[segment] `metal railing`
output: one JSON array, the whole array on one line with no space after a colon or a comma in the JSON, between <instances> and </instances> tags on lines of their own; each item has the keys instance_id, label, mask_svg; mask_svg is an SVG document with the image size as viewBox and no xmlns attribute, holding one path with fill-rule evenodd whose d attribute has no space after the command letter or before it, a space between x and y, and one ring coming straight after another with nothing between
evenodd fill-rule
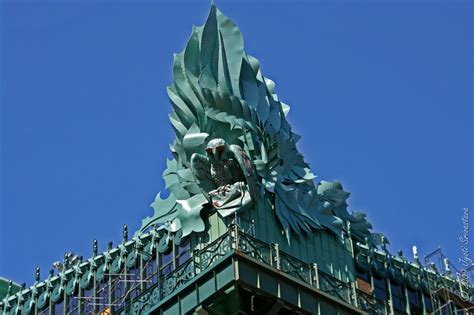
<instances>
[{"instance_id":1,"label":"metal railing","mask_svg":"<svg viewBox=\"0 0 474 315\"><path fill-rule=\"evenodd\" d=\"M281 271L297 280L323 291L338 299L353 305L353 297L350 283L344 282L324 272L317 269L316 264L310 264L279 250L278 244L268 244L254 237L239 229L237 225L231 225L226 233L201 249L194 250L193 256L177 269L166 275L159 277L159 281L145 292L138 294L129 309L129 313L141 313L171 294L190 281L196 276L210 268L219 262L221 258L234 250L241 254L256 260L264 264ZM385 314L385 304L373 297L357 289L357 304L363 310L376 315Z\"/></svg>"},{"instance_id":2,"label":"metal railing","mask_svg":"<svg viewBox=\"0 0 474 315\"><path fill-rule=\"evenodd\" d=\"M377 315L381 315L386 314L386 310L387 308L386 303L383 302L377 299L371 295L357 289L356 292L357 304L359 308L365 311L370 314Z\"/></svg>"},{"instance_id":3,"label":"metal railing","mask_svg":"<svg viewBox=\"0 0 474 315\"><path fill-rule=\"evenodd\" d=\"M385 304L373 297L359 290L354 290L351 283L344 282L318 269L315 263L310 264L280 250L278 244L269 244L250 235L233 223L226 233L199 249L195 249L191 257L169 272L159 268L149 268L151 264L156 264L158 258L138 248L133 248L138 256L138 260L129 267L121 266L118 274L107 272L107 276L103 279L95 281L111 292L109 299L98 291L90 297L83 297L87 303L81 300L79 313L84 311L88 303L94 309L100 309L99 304L113 309L114 313L141 314L148 310L191 282L198 275L208 270L234 251L270 267L278 270L300 282L322 291L342 301L357 306L371 314L385 314ZM24 305L15 302L16 306L8 307L8 312L13 308L17 309ZM111 261L107 260L105 264L108 268L112 268ZM111 298L113 302L105 302ZM128 272L134 271L133 276ZM120 292L119 287L123 287Z\"/></svg>"}]
</instances>

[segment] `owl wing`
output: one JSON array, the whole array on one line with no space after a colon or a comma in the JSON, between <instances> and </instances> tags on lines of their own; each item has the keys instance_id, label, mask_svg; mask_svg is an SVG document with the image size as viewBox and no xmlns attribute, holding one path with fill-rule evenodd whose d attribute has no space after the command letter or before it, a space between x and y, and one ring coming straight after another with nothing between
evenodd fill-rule
<instances>
[{"instance_id":1,"label":"owl wing","mask_svg":"<svg viewBox=\"0 0 474 315\"><path fill-rule=\"evenodd\" d=\"M253 165L251 160L247 154L240 146L236 145L230 145L229 150L233 155L235 159L238 163L245 177L246 182L248 186L250 195L253 201L257 203L259 195L257 184L257 180L258 180L254 171Z\"/></svg>"},{"instance_id":2,"label":"owl wing","mask_svg":"<svg viewBox=\"0 0 474 315\"><path fill-rule=\"evenodd\" d=\"M190 163L190 167L195 178L197 184L201 190L203 194L207 197L209 191L216 189L216 185L212 179L210 171L210 162L207 156L202 155L195 153L191 155Z\"/></svg>"}]
</instances>

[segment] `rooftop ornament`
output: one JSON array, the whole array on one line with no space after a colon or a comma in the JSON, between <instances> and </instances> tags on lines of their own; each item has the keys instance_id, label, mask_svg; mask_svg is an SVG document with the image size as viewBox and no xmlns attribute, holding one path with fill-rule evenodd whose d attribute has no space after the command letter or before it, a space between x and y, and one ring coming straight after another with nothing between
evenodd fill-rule
<instances>
[{"instance_id":1,"label":"rooftop ornament","mask_svg":"<svg viewBox=\"0 0 474 315\"><path fill-rule=\"evenodd\" d=\"M275 84L262 74L258 60L244 52L242 35L237 27L213 5L204 27L195 27L184 51L175 56L173 71L175 80L168 90L173 110L169 117L176 136L171 148L174 158L168 162L163 177L170 194L165 200L158 195L152 205L155 211L154 215L143 220L141 229L129 240L127 224L123 226L121 242L114 247L110 240L104 253L99 253L97 240L93 240L92 255L87 261L71 252L65 254L62 262L56 261L47 278L40 282L40 268L36 268L34 285L27 289L24 284L13 292L13 285L10 280L5 297L0 301L0 314L37 314L64 302L82 299L78 312L87 312L83 303L113 307L122 306L125 314L130 292L134 292L132 304L144 310L176 293L177 298L183 285L190 285L194 281L212 281L203 277L197 277L200 273L211 272L209 267L232 260L218 259L237 250L240 255L249 257L288 276L362 309L378 313L386 307L374 297L356 288L354 283L347 282L321 270L314 261L304 261L284 251L282 244L265 242L238 228L237 221L229 225L222 235L208 244L200 244L185 261L169 271L162 268L162 258L177 249L173 244L178 245L191 233L204 231L206 215L216 211L222 218L244 211L259 211L274 212L289 243L292 236L325 229L338 236L346 234L357 271L373 275L377 279L387 279L394 285L405 284L412 292L421 289L427 296L443 288L460 291L461 296L472 300L472 286L454 278L448 261L444 259L444 274L439 273L433 264L433 272L420 264L417 249L413 248L414 263L408 262L401 251L394 257L386 248L388 241L383 235L371 233L371 227L363 213L348 213L346 201L349 195L339 182L314 182L315 176L295 146L300 137L293 132L286 118L290 107L281 102L275 91ZM127 279L131 271L140 271L138 279ZM440 249L425 257L426 266L434 253L442 255ZM124 283L133 291L120 289L118 283ZM97 295L99 291L106 292L107 297ZM137 280L134 286L127 284Z\"/></svg>"},{"instance_id":2,"label":"rooftop ornament","mask_svg":"<svg viewBox=\"0 0 474 315\"><path fill-rule=\"evenodd\" d=\"M349 195L338 181L314 183L315 177L296 145L301 136L294 133L287 119L290 107L281 101L275 92L275 83L263 75L258 59L245 52L242 34L235 24L213 5L204 27L194 27L184 51L174 56L173 73L174 81L167 90L173 110L169 116L175 135L174 143L170 147L174 159L167 161L167 167L162 176L171 195L163 200L159 192L152 204L154 215L143 220L141 229L135 235L143 233L156 224L176 238L185 237L194 232L203 232L205 227L201 214L205 210L217 210L222 217L247 209L258 211L262 209L272 209L277 216L289 243L293 232L298 235L320 229L327 229L340 236L347 222L351 223L352 235L358 240L368 239L371 244L381 244L381 235L370 233L371 225L364 214L359 212L348 213L346 201Z\"/></svg>"}]
</instances>

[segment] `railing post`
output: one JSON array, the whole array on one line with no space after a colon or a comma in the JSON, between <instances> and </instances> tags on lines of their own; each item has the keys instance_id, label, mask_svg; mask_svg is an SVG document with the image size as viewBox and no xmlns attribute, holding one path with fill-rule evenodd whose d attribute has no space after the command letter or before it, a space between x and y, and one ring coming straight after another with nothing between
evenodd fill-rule
<instances>
[{"instance_id":1,"label":"railing post","mask_svg":"<svg viewBox=\"0 0 474 315\"><path fill-rule=\"evenodd\" d=\"M193 252L193 256L194 274L196 275L201 272L200 271L199 267L200 265L200 250L198 249L194 249Z\"/></svg>"},{"instance_id":2,"label":"railing post","mask_svg":"<svg viewBox=\"0 0 474 315\"><path fill-rule=\"evenodd\" d=\"M384 315L389 315L394 313L390 311L391 307L391 301L389 300L387 300L383 302L384 304Z\"/></svg>"},{"instance_id":3,"label":"railing post","mask_svg":"<svg viewBox=\"0 0 474 315\"><path fill-rule=\"evenodd\" d=\"M232 245L231 245L234 250L239 250L239 233L238 226L235 224L231 224L229 234L231 238Z\"/></svg>"},{"instance_id":4,"label":"railing post","mask_svg":"<svg viewBox=\"0 0 474 315\"><path fill-rule=\"evenodd\" d=\"M311 269L313 274L312 280L314 284L314 286L318 289L320 288L319 281L318 267L316 263L312 263L311 265Z\"/></svg>"},{"instance_id":5,"label":"railing post","mask_svg":"<svg viewBox=\"0 0 474 315\"><path fill-rule=\"evenodd\" d=\"M351 281L350 284L352 298L352 302L353 306L358 307L358 301L356 285L355 283Z\"/></svg>"},{"instance_id":6,"label":"railing post","mask_svg":"<svg viewBox=\"0 0 474 315\"><path fill-rule=\"evenodd\" d=\"M276 264L276 269L280 270L281 269L280 262L279 243L278 245L278 243L274 243L273 246L275 250L275 259L274 257Z\"/></svg>"},{"instance_id":7,"label":"railing post","mask_svg":"<svg viewBox=\"0 0 474 315\"><path fill-rule=\"evenodd\" d=\"M353 260L355 260L354 244L353 243L351 229L351 223L348 221L346 224L346 233L349 244L350 249ZM353 305L358 308L357 291L357 277L353 280L355 281L350 281L351 292Z\"/></svg>"},{"instance_id":8,"label":"railing post","mask_svg":"<svg viewBox=\"0 0 474 315\"><path fill-rule=\"evenodd\" d=\"M273 248L273 244L270 244L269 249L269 258L270 262L269 263L271 267L274 267L274 261Z\"/></svg>"}]
</instances>

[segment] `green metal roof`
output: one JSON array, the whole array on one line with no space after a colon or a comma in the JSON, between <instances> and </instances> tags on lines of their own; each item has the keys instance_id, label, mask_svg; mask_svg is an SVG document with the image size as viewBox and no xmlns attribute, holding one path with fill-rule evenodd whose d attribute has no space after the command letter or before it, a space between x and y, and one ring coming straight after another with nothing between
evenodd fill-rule
<instances>
[{"instance_id":1,"label":"green metal roof","mask_svg":"<svg viewBox=\"0 0 474 315\"><path fill-rule=\"evenodd\" d=\"M8 290L10 280L6 279L7 278L0 277L0 301L4 299L6 297ZM11 294L13 294L19 291L20 289L20 285L14 282L12 282L12 285Z\"/></svg>"}]
</instances>

